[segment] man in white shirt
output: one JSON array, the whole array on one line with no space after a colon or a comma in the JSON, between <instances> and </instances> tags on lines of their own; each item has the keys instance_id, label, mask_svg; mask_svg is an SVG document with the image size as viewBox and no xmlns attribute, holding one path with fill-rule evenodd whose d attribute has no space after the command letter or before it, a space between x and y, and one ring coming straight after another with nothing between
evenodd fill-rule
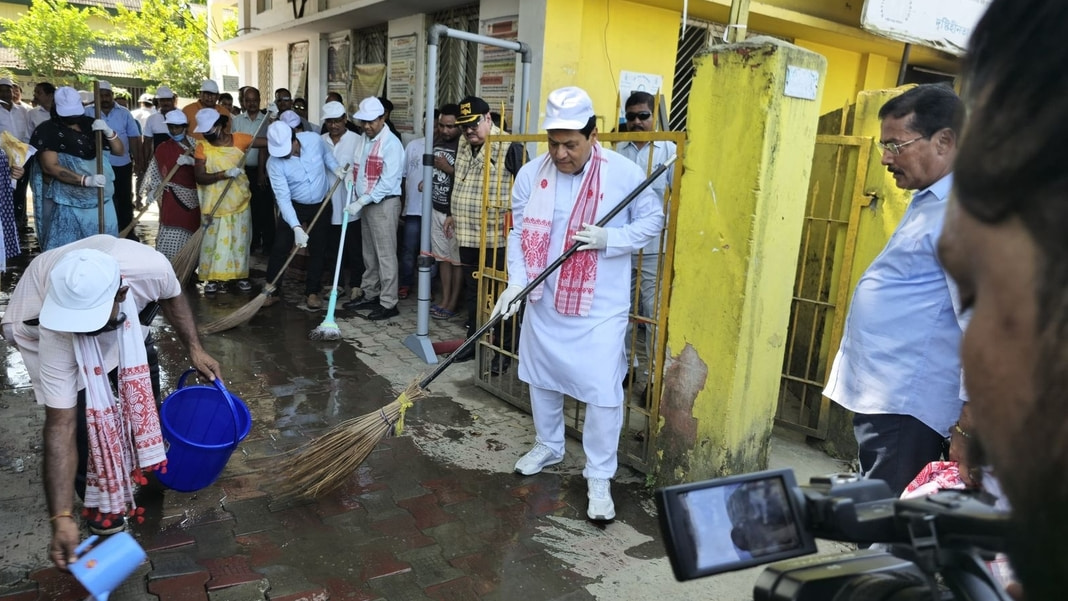
<instances>
[{"instance_id":1,"label":"man in white shirt","mask_svg":"<svg viewBox=\"0 0 1068 601\"><path fill-rule=\"evenodd\" d=\"M28 143L32 130L27 110L13 98L15 85L11 78L0 78L0 132L6 131L22 142ZM25 174L20 178L14 191L14 200L16 219L19 226L23 227L27 225L26 202L26 195L29 173L28 168Z\"/></svg>"}]
</instances>

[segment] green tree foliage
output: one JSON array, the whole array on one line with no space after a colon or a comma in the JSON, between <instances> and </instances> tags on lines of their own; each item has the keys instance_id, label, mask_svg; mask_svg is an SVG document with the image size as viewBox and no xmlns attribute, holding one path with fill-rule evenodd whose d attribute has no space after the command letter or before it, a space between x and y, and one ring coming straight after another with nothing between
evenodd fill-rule
<instances>
[{"instance_id":1,"label":"green tree foliage","mask_svg":"<svg viewBox=\"0 0 1068 601\"><path fill-rule=\"evenodd\" d=\"M4 45L13 49L33 76L56 82L73 79L79 75L86 60L92 53L97 36L88 23L89 17L100 13L91 8L76 9L63 0L32 0L29 10L16 19L0 19L0 25L4 28L3 37Z\"/></svg>"},{"instance_id":2,"label":"green tree foliage","mask_svg":"<svg viewBox=\"0 0 1068 601\"><path fill-rule=\"evenodd\" d=\"M116 14L111 18L117 30L110 36L113 43L141 47L149 60L137 66L138 75L148 80L165 83L177 93L184 96L194 96L198 93L201 83L209 74L209 36L215 40L223 40L236 35L236 19L229 19L222 25L222 31L208 31L206 12L202 10L192 11L187 3L176 0L143 0L140 12L128 10L119 3Z\"/></svg>"}]
</instances>

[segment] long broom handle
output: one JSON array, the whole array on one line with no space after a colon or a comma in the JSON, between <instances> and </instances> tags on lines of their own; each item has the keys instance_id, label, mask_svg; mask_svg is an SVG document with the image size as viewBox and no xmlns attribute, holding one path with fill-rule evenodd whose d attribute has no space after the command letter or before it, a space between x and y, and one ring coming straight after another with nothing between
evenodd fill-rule
<instances>
[{"instance_id":1,"label":"long broom handle","mask_svg":"<svg viewBox=\"0 0 1068 601\"><path fill-rule=\"evenodd\" d=\"M269 294L275 292L277 283L283 276L289 265L296 255L299 247L294 246L283 265L277 274L263 289L263 294ZM305 233L310 234L320 216L327 205L342 179L337 179L330 188ZM346 165L345 170L347 171L350 165Z\"/></svg>"},{"instance_id":2,"label":"long broom handle","mask_svg":"<svg viewBox=\"0 0 1068 601\"><path fill-rule=\"evenodd\" d=\"M425 388L460 356L462 352L472 345L487 332L503 320L503 310L484 324L473 334L467 339L429 374L418 383L419 388ZM610 211L594 225L603 227L620 212L625 208L677 160L677 155L672 155L669 159L659 166L641 183L625 197ZM514 302L524 299L553 272L559 268L565 261L575 254L583 243L575 242L571 246L524 287L518 294Z\"/></svg>"},{"instance_id":3,"label":"long broom handle","mask_svg":"<svg viewBox=\"0 0 1068 601\"><path fill-rule=\"evenodd\" d=\"M328 302L328 307L326 316L323 322L333 322L337 301L337 289L340 273L347 230L349 222L348 214L343 212L340 237L338 251L338 256L336 261L330 298Z\"/></svg>"},{"instance_id":4,"label":"long broom handle","mask_svg":"<svg viewBox=\"0 0 1068 601\"><path fill-rule=\"evenodd\" d=\"M102 187L97 189L98 201L98 234L105 234L105 189ZM103 132L98 130L95 133L96 159L96 167L98 176L104 174L103 165ZM94 79L94 111L98 119L102 114L100 106L101 98L99 81Z\"/></svg>"},{"instance_id":5,"label":"long broom handle","mask_svg":"<svg viewBox=\"0 0 1068 601\"><path fill-rule=\"evenodd\" d=\"M119 234L119 238L125 238L133 229L150 208L151 203L145 203L145 206L141 208L130 223ZM159 188L161 191L159 200L161 203L162 197L162 192L176 173L180 166L177 162L168 172L162 181ZM180 156L191 156L193 149L189 149L185 152ZM154 203L157 200L153 199Z\"/></svg>"}]
</instances>

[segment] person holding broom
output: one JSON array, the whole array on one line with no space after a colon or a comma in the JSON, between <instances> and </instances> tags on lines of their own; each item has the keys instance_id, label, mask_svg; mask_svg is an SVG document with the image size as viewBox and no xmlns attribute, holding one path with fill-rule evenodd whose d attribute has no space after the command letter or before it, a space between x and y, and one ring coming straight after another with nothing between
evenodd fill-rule
<instances>
[{"instance_id":1,"label":"person holding broom","mask_svg":"<svg viewBox=\"0 0 1068 601\"><path fill-rule=\"evenodd\" d=\"M58 568L66 570L81 536L74 511L75 493L84 499L84 514L93 533L106 534L124 529L126 515L134 508L130 481L143 480L139 470L152 470L165 460L151 375L156 351L137 317L156 301L189 354L192 365L208 380L223 377L219 363L201 347L192 313L169 261L162 254L140 243L107 235L95 235L43 253L31 262L16 287L1 321L5 340L19 348L30 377L37 402L45 406L44 443L45 497L52 527L50 557ZM101 444L101 423L116 419L115 431L125 431L137 423L137 447L128 449L137 463L124 465L120 478L105 468L115 446Z\"/></svg>"},{"instance_id":2,"label":"person holding broom","mask_svg":"<svg viewBox=\"0 0 1068 601\"><path fill-rule=\"evenodd\" d=\"M243 163L247 151L253 142L253 137L245 133L229 133L229 117L212 108L204 108L197 112L195 132L202 135L204 139L196 145L194 169L202 215L212 215L200 251L199 278L207 282L204 287L205 294L226 293L228 281L236 280L236 288L242 292L251 291L251 285L248 280L249 264L249 244L251 236L250 189Z\"/></svg>"},{"instance_id":3,"label":"person holding broom","mask_svg":"<svg viewBox=\"0 0 1068 601\"><path fill-rule=\"evenodd\" d=\"M192 140L186 136L188 125L186 117L182 111L171 111L164 117L170 139L155 147L154 156L147 169L142 182L141 196L148 202L158 200L160 213L156 249L169 259L173 260L180 250L196 231L200 224L201 215L194 169L193 147Z\"/></svg>"},{"instance_id":4,"label":"person holding broom","mask_svg":"<svg viewBox=\"0 0 1068 601\"><path fill-rule=\"evenodd\" d=\"M582 441L587 460L583 474L588 484L588 518L604 522L616 517L609 484L617 469L617 448L623 420L623 376L626 370L624 340L630 306L631 255L659 235L664 221L660 198L648 187L604 227L592 225L645 180L644 170L620 154L601 147L597 140L596 120L590 96L578 87L565 87L549 93L543 127L547 131L548 151L520 168L512 193L513 229L507 239L508 285L497 301L492 315L513 316L521 306L520 291L575 242L581 243L580 249L528 296L519 345L519 378L528 384L536 434L536 445L515 464L515 472L529 476L561 461L565 450L563 405L565 393L586 404Z\"/></svg>"}]
</instances>

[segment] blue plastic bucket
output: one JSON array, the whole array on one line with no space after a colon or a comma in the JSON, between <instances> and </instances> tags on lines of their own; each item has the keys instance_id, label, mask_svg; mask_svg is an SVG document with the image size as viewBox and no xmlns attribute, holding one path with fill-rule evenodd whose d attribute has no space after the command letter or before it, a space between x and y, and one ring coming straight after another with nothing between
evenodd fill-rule
<instances>
[{"instance_id":1,"label":"blue plastic bucket","mask_svg":"<svg viewBox=\"0 0 1068 601\"><path fill-rule=\"evenodd\" d=\"M185 386L185 379L196 370L189 370L180 377L177 389L164 400L160 414L163 436L167 445L167 471L158 475L161 483L172 489L183 492L197 491L213 483L222 472L238 443L246 437L251 427L251 414L243 401L229 392L220 380L216 379L213 386L199 385Z\"/></svg>"}]
</instances>

